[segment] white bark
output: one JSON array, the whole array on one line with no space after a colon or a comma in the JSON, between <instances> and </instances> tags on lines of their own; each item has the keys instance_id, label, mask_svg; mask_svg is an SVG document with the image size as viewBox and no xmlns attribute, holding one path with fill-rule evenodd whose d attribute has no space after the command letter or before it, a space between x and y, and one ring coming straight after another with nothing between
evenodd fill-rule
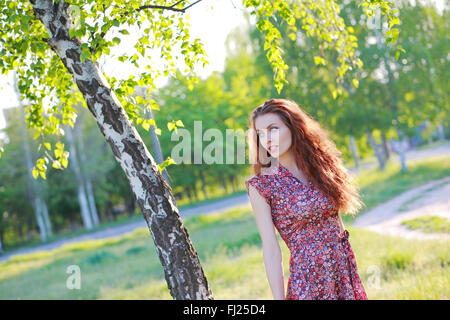
<instances>
[{"instance_id":1,"label":"white bark","mask_svg":"<svg viewBox=\"0 0 450 320\"><path fill-rule=\"evenodd\" d=\"M96 64L87 58L83 63L80 58L81 48L81 42L75 38L69 38L68 23L70 19L67 12L68 4L61 0L57 4L50 0L30 0L36 17L44 24L50 36L47 42L56 53L73 77L100 129L110 146L116 159L120 164L128 179L148 226L161 262L164 268L165 276L171 295L176 299L213 299L212 294L199 259L181 219L170 187L160 174L156 164L114 93Z\"/></svg>"},{"instance_id":2,"label":"white bark","mask_svg":"<svg viewBox=\"0 0 450 320\"><path fill-rule=\"evenodd\" d=\"M351 134L349 137L350 147L350 149L354 159L355 164L355 168L359 168L359 155L358 155L356 143L354 138Z\"/></svg>"},{"instance_id":3,"label":"white bark","mask_svg":"<svg viewBox=\"0 0 450 320\"><path fill-rule=\"evenodd\" d=\"M83 168L87 164L87 159L85 150L84 145L82 133L82 127L83 123L81 118L78 118L76 123L74 132L76 139L78 142L78 153L80 156L80 171L81 179L85 187L89 210L92 222L94 226L99 226L99 218L95 203L95 198L93 192L92 184L89 176Z\"/></svg>"},{"instance_id":4,"label":"white bark","mask_svg":"<svg viewBox=\"0 0 450 320\"><path fill-rule=\"evenodd\" d=\"M380 146L377 144L370 130L366 130L366 134L370 145L374 151L376 157L379 163L381 171L382 170L384 170L386 165L386 164L383 153Z\"/></svg>"},{"instance_id":5,"label":"white bark","mask_svg":"<svg viewBox=\"0 0 450 320\"><path fill-rule=\"evenodd\" d=\"M67 125L65 129L67 140L69 144L70 156L70 164L74 171L77 182L78 188L78 197L83 224L86 229L89 230L93 228L93 224L87 200L86 193L81 175L81 171L78 160L71 127Z\"/></svg>"},{"instance_id":6,"label":"white bark","mask_svg":"<svg viewBox=\"0 0 450 320\"><path fill-rule=\"evenodd\" d=\"M44 217L44 209L42 204L46 205L45 204L41 197L39 185L32 175L32 170L33 166L32 162L31 153L28 141L28 137L26 133L25 123L24 106L22 102L17 84L16 75L14 72L14 89L16 93L19 103L19 107L21 114L21 130L25 154L25 159L27 171L27 189L28 195L32 205L35 215L42 242L47 241L49 233L51 235L51 227L50 222L48 216L48 212Z\"/></svg>"},{"instance_id":7,"label":"white bark","mask_svg":"<svg viewBox=\"0 0 450 320\"><path fill-rule=\"evenodd\" d=\"M445 141L445 137L444 130L442 123L440 122L438 125L438 132L440 139L441 142L444 142Z\"/></svg>"}]
</instances>

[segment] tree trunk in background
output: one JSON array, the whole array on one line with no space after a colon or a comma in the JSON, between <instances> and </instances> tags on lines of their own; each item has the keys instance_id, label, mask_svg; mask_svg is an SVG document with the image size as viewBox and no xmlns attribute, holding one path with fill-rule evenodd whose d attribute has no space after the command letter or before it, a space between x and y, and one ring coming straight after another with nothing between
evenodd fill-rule
<instances>
[{"instance_id":1,"label":"tree trunk in background","mask_svg":"<svg viewBox=\"0 0 450 320\"><path fill-rule=\"evenodd\" d=\"M228 193L226 180L224 175L223 173L219 173L219 177L220 181L222 181L223 182L222 187L223 190L226 195Z\"/></svg>"},{"instance_id":2,"label":"tree trunk in background","mask_svg":"<svg viewBox=\"0 0 450 320\"><path fill-rule=\"evenodd\" d=\"M3 254L4 250L3 249L3 234L0 230L0 255Z\"/></svg>"},{"instance_id":3,"label":"tree trunk in background","mask_svg":"<svg viewBox=\"0 0 450 320\"><path fill-rule=\"evenodd\" d=\"M135 207L135 203L134 194L130 188L130 191L126 198L125 203L125 205L127 213L129 216L133 216L134 215Z\"/></svg>"},{"instance_id":4,"label":"tree trunk in background","mask_svg":"<svg viewBox=\"0 0 450 320\"><path fill-rule=\"evenodd\" d=\"M239 188L237 184L237 178L235 176L231 176L232 186L233 192L237 192Z\"/></svg>"},{"instance_id":5,"label":"tree trunk in background","mask_svg":"<svg viewBox=\"0 0 450 320\"><path fill-rule=\"evenodd\" d=\"M88 201L89 208L90 210L91 216L94 226L96 226L100 224L100 220L96 206L95 201L95 197L91 181L89 177L85 180L86 184L86 189Z\"/></svg>"},{"instance_id":6,"label":"tree trunk in background","mask_svg":"<svg viewBox=\"0 0 450 320\"><path fill-rule=\"evenodd\" d=\"M405 155L405 152L403 144L403 134L399 127L399 123L397 113L398 109L396 92L394 87L393 74L389 63L387 60L386 55L382 54L384 65L386 69L388 77L389 98L391 102L390 107L394 116L395 124L395 128L398 136L399 146L399 153L401 164L402 172L406 172L407 170ZM376 28L373 28L374 31L377 38L378 48L385 48L385 45L382 39L380 31Z\"/></svg>"},{"instance_id":7,"label":"tree trunk in background","mask_svg":"<svg viewBox=\"0 0 450 320\"><path fill-rule=\"evenodd\" d=\"M156 134L154 126L150 126L149 130L151 135L153 147L155 158L157 163L160 164L164 162L164 160L162 156L162 150L159 141L158 135ZM162 174L168 185L170 185L169 180L169 176L167 171L167 167L162 170ZM152 110L150 109L146 114L148 120L153 119L154 121L154 116ZM147 97L147 88L143 87L138 88L140 89L142 96Z\"/></svg>"},{"instance_id":8,"label":"tree trunk in background","mask_svg":"<svg viewBox=\"0 0 450 320\"><path fill-rule=\"evenodd\" d=\"M438 125L438 131L439 137L441 142L444 142L445 141L445 137L444 130L442 123L440 122Z\"/></svg>"},{"instance_id":9,"label":"tree trunk in background","mask_svg":"<svg viewBox=\"0 0 450 320\"><path fill-rule=\"evenodd\" d=\"M105 214L109 222L110 221L114 221L115 219L115 217L113 213L112 203L108 200L106 203L105 210Z\"/></svg>"},{"instance_id":10,"label":"tree trunk in background","mask_svg":"<svg viewBox=\"0 0 450 320\"><path fill-rule=\"evenodd\" d=\"M92 186L91 180L89 174L84 171L82 166L80 166L81 179L83 182L87 195L87 199L92 222L94 226L98 226L100 222L99 219L98 213L95 202L94 192ZM87 163L87 159L84 144L82 132L83 122L79 118L76 124L74 133L77 139L78 145L78 151L80 155L80 159L82 164Z\"/></svg>"},{"instance_id":11,"label":"tree trunk in background","mask_svg":"<svg viewBox=\"0 0 450 320\"><path fill-rule=\"evenodd\" d=\"M351 134L349 137L349 144L350 148L355 164L355 168L358 169L359 167L359 155L358 155L356 143L354 138Z\"/></svg>"},{"instance_id":12,"label":"tree trunk in background","mask_svg":"<svg viewBox=\"0 0 450 320\"><path fill-rule=\"evenodd\" d=\"M390 157L391 155L390 145L389 147L389 142L386 138L386 136L384 132L381 132L381 142L385 158L386 162Z\"/></svg>"},{"instance_id":13,"label":"tree trunk in background","mask_svg":"<svg viewBox=\"0 0 450 320\"><path fill-rule=\"evenodd\" d=\"M31 217L27 219L27 227L28 225L27 232L27 241L30 241L32 238L32 233L34 225L33 223L33 219Z\"/></svg>"},{"instance_id":14,"label":"tree trunk in background","mask_svg":"<svg viewBox=\"0 0 450 320\"><path fill-rule=\"evenodd\" d=\"M70 161L69 165L73 170L77 181L78 189L78 197L80 209L81 214L83 223L85 229L89 230L94 227L89 208L87 199L86 192L81 174L81 171L77 157L77 152L74 143L72 128L66 124L65 129L67 140L69 144L70 156L69 161Z\"/></svg>"},{"instance_id":15,"label":"tree trunk in background","mask_svg":"<svg viewBox=\"0 0 450 320\"><path fill-rule=\"evenodd\" d=\"M200 169L199 173L199 177L200 176L202 192L203 192L205 199L208 199L209 198L208 195L206 188L206 183L205 178L202 171Z\"/></svg>"},{"instance_id":16,"label":"tree trunk in background","mask_svg":"<svg viewBox=\"0 0 450 320\"><path fill-rule=\"evenodd\" d=\"M45 242L51 234L51 225L49 220L47 221L48 217L47 210L44 202L42 199L40 183L33 177L32 172L33 165L31 153L28 141L28 137L25 126L24 106L22 102L16 79L16 73L14 73L14 88L19 103L19 107L21 114L21 131L25 154L25 159L27 171L27 191L30 202L31 201L34 212L41 237L41 241Z\"/></svg>"},{"instance_id":17,"label":"tree trunk in background","mask_svg":"<svg viewBox=\"0 0 450 320\"><path fill-rule=\"evenodd\" d=\"M406 158L405 153L405 147L403 133L397 126L396 129L398 137L398 153L400 158L401 164L401 168L402 172L406 172L407 170Z\"/></svg>"},{"instance_id":18,"label":"tree trunk in background","mask_svg":"<svg viewBox=\"0 0 450 320\"><path fill-rule=\"evenodd\" d=\"M189 199L189 202L192 203L194 199L193 198L191 191L191 187L190 186L186 186L185 189L185 191Z\"/></svg>"},{"instance_id":19,"label":"tree trunk in background","mask_svg":"<svg viewBox=\"0 0 450 320\"><path fill-rule=\"evenodd\" d=\"M47 208L46 203L42 198L38 198L41 203L42 212L43 220L47 232L47 236L50 237L52 236L52 228L49 217Z\"/></svg>"},{"instance_id":20,"label":"tree trunk in background","mask_svg":"<svg viewBox=\"0 0 450 320\"><path fill-rule=\"evenodd\" d=\"M377 144L370 130L366 130L366 134L368 138L370 146L371 146L374 151L376 157L379 163L380 167L381 170L385 170L386 163L380 146L378 145Z\"/></svg>"}]
</instances>

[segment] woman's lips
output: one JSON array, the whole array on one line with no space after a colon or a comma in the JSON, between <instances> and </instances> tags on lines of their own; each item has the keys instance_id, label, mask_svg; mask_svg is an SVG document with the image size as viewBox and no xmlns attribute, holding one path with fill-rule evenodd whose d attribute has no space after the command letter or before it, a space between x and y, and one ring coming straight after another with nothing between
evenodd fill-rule
<instances>
[{"instance_id":1,"label":"woman's lips","mask_svg":"<svg viewBox=\"0 0 450 320\"><path fill-rule=\"evenodd\" d=\"M279 146L270 146L268 147L269 151L277 150L275 149Z\"/></svg>"}]
</instances>

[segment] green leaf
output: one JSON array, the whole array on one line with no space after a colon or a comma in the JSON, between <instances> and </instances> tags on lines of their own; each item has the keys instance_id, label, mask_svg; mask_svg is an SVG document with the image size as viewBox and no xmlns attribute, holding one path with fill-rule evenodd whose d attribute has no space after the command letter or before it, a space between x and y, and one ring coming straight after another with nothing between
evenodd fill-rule
<instances>
[{"instance_id":1,"label":"green leaf","mask_svg":"<svg viewBox=\"0 0 450 320\"><path fill-rule=\"evenodd\" d=\"M322 57L316 56L314 58L314 62L317 66L319 64L326 65L326 62L325 61Z\"/></svg>"},{"instance_id":2,"label":"green leaf","mask_svg":"<svg viewBox=\"0 0 450 320\"><path fill-rule=\"evenodd\" d=\"M37 169L33 168L32 171L33 178L36 179L39 173L39 171Z\"/></svg>"}]
</instances>

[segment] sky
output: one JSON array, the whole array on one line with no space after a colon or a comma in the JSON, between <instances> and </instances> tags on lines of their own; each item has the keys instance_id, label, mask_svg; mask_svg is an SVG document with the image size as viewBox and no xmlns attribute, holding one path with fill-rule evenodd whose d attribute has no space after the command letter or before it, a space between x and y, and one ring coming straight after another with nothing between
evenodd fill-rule
<instances>
[{"instance_id":1,"label":"sky","mask_svg":"<svg viewBox=\"0 0 450 320\"><path fill-rule=\"evenodd\" d=\"M244 16L244 12L249 12L243 5L241 0L203 0L188 9L187 13L189 16L191 39L200 38L208 57L209 64L201 70L198 70L198 74L201 78L205 78L214 71L222 71L224 67L225 57L226 52L225 47L225 42L228 34L235 28L246 23ZM12 81L12 73L8 76L4 75L0 75L0 129L5 126L2 108L8 108L17 105L16 95L10 85ZM134 66L122 64L113 60L107 60L104 66L104 71L109 75L113 74L118 78L126 78L129 74L134 72ZM127 43L131 49L136 41L122 41L118 48L111 51L113 53L128 52ZM436 3L439 10L443 8L445 0L428 0ZM165 82L164 80L156 83L158 86L162 86ZM135 34L130 32L131 35Z\"/></svg>"}]
</instances>

